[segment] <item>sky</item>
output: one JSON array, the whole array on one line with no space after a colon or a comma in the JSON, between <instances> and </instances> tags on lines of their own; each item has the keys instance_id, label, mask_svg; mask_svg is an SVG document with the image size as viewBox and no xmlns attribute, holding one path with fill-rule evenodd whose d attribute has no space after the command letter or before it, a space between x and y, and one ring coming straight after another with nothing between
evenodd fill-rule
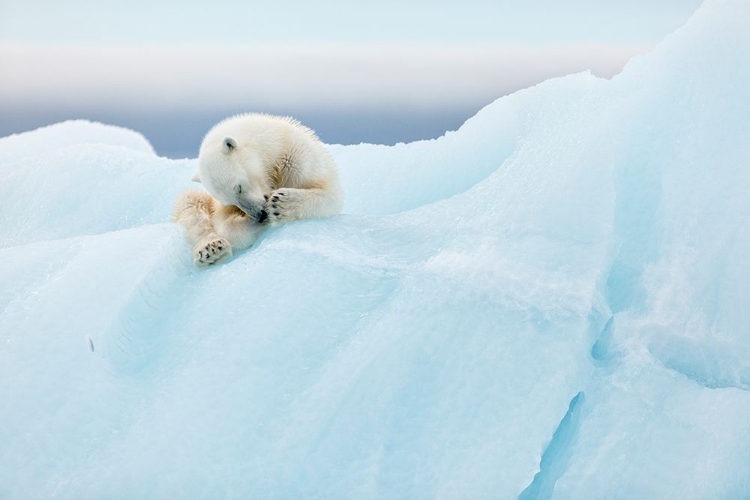
<instances>
[{"instance_id":1,"label":"sky","mask_svg":"<svg viewBox=\"0 0 750 500\"><path fill-rule=\"evenodd\" d=\"M700 5L700 0L611 1L603 0L460 1L309 2L285 0L266 2L221 0L210 2L75 0L66 1L0 0L0 137L67 119L85 118L133 128L145 134L162 156L194 157L204 134L215 122L228 115L252 111L293 115L316 130L325 142L350 144L359 142L392 143L433 138L455 128L491 101L554 76L589 70L602 78L616 75L630 57L645 52L685 22Z\"/></svg>"}]
</instances>

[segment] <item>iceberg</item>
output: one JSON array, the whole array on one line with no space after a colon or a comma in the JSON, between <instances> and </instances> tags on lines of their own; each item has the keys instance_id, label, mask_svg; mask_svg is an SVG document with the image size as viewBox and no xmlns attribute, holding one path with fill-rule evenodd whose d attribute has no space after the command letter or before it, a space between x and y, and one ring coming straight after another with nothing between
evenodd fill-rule
<instances>
[{"instance_id":1,"label":"iceberg","mask_svg":"<svg viewBox=\"0 0 750 500\"><path fill-rule=\"evenodd\" d=\"M181 228L167 221L175 197L188 186L197 161L160 159L139 133L76 120L0 140L0 498L524 498L744 498L750 495L750 241L750 3L745 0L708 0L684 26L608 81L585 73L554 79L497 100L457 129L436 140L394 145L331 145L348 196L343 216L271 227L254 247L207 271L194 268Z\"/></svg>"}]
</instances>

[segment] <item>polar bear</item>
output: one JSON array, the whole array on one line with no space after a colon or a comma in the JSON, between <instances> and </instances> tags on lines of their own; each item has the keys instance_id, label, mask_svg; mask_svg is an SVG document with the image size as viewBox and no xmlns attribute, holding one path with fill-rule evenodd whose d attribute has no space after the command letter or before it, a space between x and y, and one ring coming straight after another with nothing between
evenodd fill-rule
<instances>
[{"instance_id":1,"label":"polar bear","mask_svg":"<svg viewBox=\"0 0 750 500\"><path fill-rule=\"evenodd\" d=\"M207 133L200 147L197 171L192 180L202 183L208 192L193 190L180 194L174 209L173 220L185 226L187 238L192 246L194 262L199 267L210 265L232 255L233 250L249 248L259 237L268 225L301 219L329 217L340 213L343 203L343 195L335 163L326 148L313 131L293 118L251 113L228 118L216 125Z\"/></svg>"}]
</instances>

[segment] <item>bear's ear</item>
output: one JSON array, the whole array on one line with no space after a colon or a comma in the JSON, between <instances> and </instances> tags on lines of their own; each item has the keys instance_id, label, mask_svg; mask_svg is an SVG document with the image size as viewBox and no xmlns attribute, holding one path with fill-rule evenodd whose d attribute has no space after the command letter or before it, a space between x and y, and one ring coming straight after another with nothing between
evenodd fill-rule
<instances>
[{"instance_id":1,"label":"bear's ear","mask_svg":"<svg viewBox=\"0 0 750 500\"><path fill-rule=\"evenodd\" d=\"M225 137L222 142L222 152L225 154L229 154L237 148L237 143L235 139L231 137Z\"/></svg>"},{"instance_id":2,"label":"bear's ear","mask_svg":"<svg viewBox=\"0 0 750 500\"><path fill-rule=\"evenodd\" d=\"M191 180L194 182L196 182L200 183L201 181L199 174L199 171L196 171L194 175L192 176Z\"/></svg>"}]
</instances>

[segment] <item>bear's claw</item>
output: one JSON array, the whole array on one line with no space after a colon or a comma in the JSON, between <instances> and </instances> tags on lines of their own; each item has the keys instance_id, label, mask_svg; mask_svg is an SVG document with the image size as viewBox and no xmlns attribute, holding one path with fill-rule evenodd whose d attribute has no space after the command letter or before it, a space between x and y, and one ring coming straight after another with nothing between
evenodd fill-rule
<instances>
[{"instance_id":1,"label":"bear's claw","mask_svg":"<svg viewBox=\"0 0 750 500\"><path fill-rule=\"evenodd\" d=\"M300 204L298 198L281 189L272 192L267 205L267 209L269 222L280 222L286 220L295 220L301 218L300 213Z\"/></svg>"},{"instance_id":2,"label":"bear's claw","mask_svg":"<svg viewBox=\"0 0 750 500\"><path fill-rule=\"evenodd\" d=\"M215 238L203 242L197 246L194 255L194 262L196 266L203 267L214 264L227 257L232 256L232 251L231 246L226 239L219 237L213 237Z\"/></svg>"}]
</instances>

